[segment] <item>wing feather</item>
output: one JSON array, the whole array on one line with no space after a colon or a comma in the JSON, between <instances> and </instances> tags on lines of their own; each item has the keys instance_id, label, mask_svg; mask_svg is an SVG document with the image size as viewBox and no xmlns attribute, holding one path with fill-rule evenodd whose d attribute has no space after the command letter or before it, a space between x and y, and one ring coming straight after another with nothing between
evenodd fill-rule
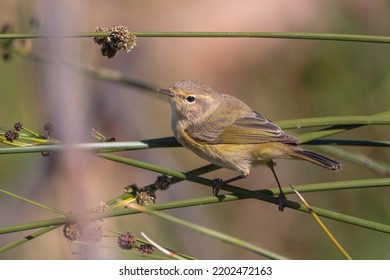
<instances>
[{"instance_id":1,"label":"wing feather","mask_svg":"<svg viewBox=\"0 0 390 280\"><path fill-rule=\"evenodd\" d=\"M298 139L283 132L281 128L276 125L263 116L253 111L250 116L233 120L214 119L206 124L203 123L201 127L197 127L193 126L188 128L188 133L197 141L212 144L258 144L272 142L279 142L293 144L298 144Z\"/></svg>"}]
</instances>

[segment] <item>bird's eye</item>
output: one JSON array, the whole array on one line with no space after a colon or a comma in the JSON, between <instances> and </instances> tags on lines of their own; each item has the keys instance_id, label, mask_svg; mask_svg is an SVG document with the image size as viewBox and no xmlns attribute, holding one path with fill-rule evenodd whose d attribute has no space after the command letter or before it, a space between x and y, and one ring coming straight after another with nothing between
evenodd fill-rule
<instances>
[{"instance_id":1,"label":"bird's eye","mask_svg":"<svg viewBox=\"0 0 390 280\"><path fill-rule=\"evenodd\" d=\"M186 101L189 103L194 103L196 99L195 96L189 95L191 96L186 97Z\"/></svg>"}]
</instances>

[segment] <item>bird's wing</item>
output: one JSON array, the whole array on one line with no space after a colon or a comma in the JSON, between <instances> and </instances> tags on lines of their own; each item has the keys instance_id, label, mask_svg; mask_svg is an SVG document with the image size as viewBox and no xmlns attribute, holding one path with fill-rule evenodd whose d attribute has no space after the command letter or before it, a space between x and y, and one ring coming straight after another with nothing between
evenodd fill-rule
<instances>
[{"instance_id":1,"label":"bird's wing","mask_svg":"<svg viewBox=\"0 0 390 280\"><path fill-rule=\"evenodd\" d=\"M197 128L195 127L189 128L189 134L197 141L212 144L258 144L272 142L278 142L296 144L299 142L297 138L290 136L283 132L281 128L276 125L263 116L255 112L253 112L250 116L237 119L232 122L227 124L222 120L213 120L219 123L212 122Z\"/></svg>"}]
</instances>

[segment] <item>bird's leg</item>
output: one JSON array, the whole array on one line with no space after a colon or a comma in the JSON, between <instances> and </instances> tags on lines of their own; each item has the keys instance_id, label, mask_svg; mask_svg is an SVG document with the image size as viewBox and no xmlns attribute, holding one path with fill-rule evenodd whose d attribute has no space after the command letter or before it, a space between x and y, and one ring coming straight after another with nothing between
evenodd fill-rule
<instances>
[{"instance_id":1,"label":"bird's leg","mask_svg":"<svg viewBox=\"0 0 390 280\"><path fill-rule=\"evenodd\" d=\"M214 178L213 181L213 195L216 196L217 196L222 186L226 185L230 183L244 178L247 177L246 175L242 174L240 175L224 181L222 179L218 178Z\"/></svg>"},{"instance_id":2,"label":"bird's leg","mask_svg":"<svg viewBox=\"0 0 390 280\"><path fill-rule=\"evenodd\" d=\"M285 207L285 203L287 200L287 198L281 187L281 186L275 171L274 168L275 162L271 160L268 164L268 166L271 170L275 178L279 188L279 192L280 192L278 197L277 200L278 209L279 211L283 211Z\"/></svg>"}]
</instances>

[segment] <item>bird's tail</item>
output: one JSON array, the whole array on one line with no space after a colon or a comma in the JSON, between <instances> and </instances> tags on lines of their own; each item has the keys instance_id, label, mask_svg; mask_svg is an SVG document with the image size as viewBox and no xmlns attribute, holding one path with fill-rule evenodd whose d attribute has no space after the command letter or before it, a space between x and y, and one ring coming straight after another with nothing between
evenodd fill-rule
<instances>
[{"instance_id":1,"label":"bird's tail","mask_svg":"<svg viewBox=\"0 0 390 280\"><path fill-rule=\"evenodd\" d=\"M300 148L296 150L295 150L292 156L296 158L306 160L310 162L320 166L328 169L337 171L342 169L342 164L334 160L316 153L308 150L300 149Z\"/></svg>"}]
</instances>

